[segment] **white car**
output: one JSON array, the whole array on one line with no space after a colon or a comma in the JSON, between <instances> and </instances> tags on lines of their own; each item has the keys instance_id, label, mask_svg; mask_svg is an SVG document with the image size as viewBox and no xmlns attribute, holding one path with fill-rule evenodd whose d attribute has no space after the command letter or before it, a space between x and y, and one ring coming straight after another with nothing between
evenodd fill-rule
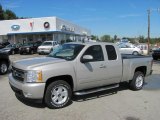
<instances>
[{"instance_id":1,"label":"white car","mask_svg":"<svg viewBox=\"0 0 160 120\"><path fill-rule=\"evenodd\" d=\"M120 52L123 54L128 54L139 55L143 53L141 49L130 43L119 43L118 45L120 49Z\"/></svg>"},{"instance_id":2,"label":"white car","mask_svg":"<svg viewBox=\"0 0 160 120\"><path fill-rule=\"evenodd\" d=\"M44 41L40 47L39 45L37 52L40 54L49 54L52 50L53 48L54 50L54 46L55 48L58 44L58 42L56 41L45 41L45 43Z\"/></svg>"}]
</instances>

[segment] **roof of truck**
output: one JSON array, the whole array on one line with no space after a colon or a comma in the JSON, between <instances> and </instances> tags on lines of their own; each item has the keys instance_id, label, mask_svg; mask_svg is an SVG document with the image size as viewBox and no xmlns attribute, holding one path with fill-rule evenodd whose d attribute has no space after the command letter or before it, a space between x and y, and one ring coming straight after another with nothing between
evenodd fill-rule
<instances>
[{"instance_id":1,"label":"roof of truck","mask_svg":"<svg viewBox=\"0 0 160 120\"><path fill-rule=\"evenodd\" d=\"M86 43L80 42L71 42L67 43L64 44L75 44L88 45L106 45L104 44L110 45L114 45L114 43L102 42L84 42Z\"/></svg>"}]
</instances>

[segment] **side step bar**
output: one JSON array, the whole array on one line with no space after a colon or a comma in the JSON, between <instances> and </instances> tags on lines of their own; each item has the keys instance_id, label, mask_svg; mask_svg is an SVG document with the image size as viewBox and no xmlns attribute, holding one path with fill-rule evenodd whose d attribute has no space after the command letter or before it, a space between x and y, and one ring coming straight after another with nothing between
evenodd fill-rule
<instances>
[{"instance_id":1,"label":"side step bar","mask_svg":"<svg viewBox=\"0 0 160 120\"><path fill-rule=\"evenodd\" d=\"M115 88L118 88L119 86L119 84L113 84L115 85L111 85L103 87L92 89L79 91L75 92L74 95L80 96L81 95L85 95L98 92L107 90Z\"/></svg>"}]
</instances>

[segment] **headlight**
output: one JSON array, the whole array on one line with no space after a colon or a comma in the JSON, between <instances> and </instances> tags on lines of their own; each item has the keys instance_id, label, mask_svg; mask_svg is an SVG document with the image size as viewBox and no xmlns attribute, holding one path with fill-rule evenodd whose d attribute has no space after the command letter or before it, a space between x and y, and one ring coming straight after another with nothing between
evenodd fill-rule
<instances>
[{"instance_id":1,"label":"headlight","mask_svg":"<svg viewBox=\"0 0 160 120\"><path fill-rule=\"evenodd\" d=\"M28 50L31 48L26 48Z\"/></svg>"},{"instance_id":2,"label":"headlight","mask_svg":"<svg viewBox=\"0 0 160 120\"><path fill-rule=\"evenodd\" d=\"M38 82L42 82L42 71L28 71L27 74L27 82L29 83Z\"/></svg>"}]
</instances>

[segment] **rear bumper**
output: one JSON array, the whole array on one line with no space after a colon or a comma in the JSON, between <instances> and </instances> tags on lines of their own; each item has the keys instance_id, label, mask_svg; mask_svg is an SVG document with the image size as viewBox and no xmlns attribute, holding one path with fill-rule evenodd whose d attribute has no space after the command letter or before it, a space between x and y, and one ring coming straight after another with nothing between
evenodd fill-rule
<instances>
[{"instance_id":1,"label":"rear bumper","mask_svg":"<svg viewBox=\"0 0 160 120\"><path fill-rule=\"evenodd\" d=\"M16 80L12 77L12 74L10 74L9 77L9 83L11 87L14 92L19 94L20 95L24 96L25 98L36 99L42 99L44 94L45 87L45 83L26 83L20 82Z\"/></svg>"}]
</instances>

